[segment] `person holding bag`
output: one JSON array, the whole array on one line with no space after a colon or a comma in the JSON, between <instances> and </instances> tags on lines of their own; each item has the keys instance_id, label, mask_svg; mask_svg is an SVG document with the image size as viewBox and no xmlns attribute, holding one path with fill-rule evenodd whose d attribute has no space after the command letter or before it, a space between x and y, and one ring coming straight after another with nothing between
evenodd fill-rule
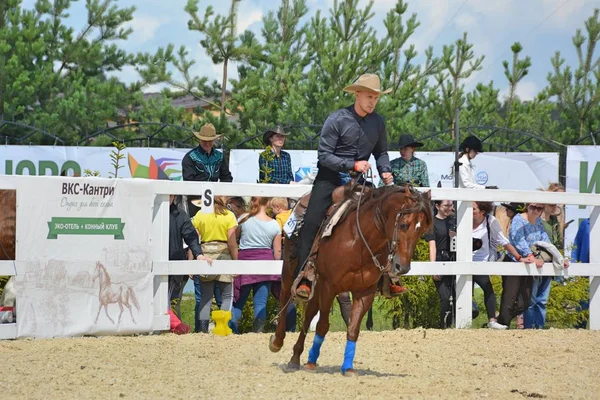
<instances>
[{"instance_id":1,"label":"person holding bag","mask_svg":"<svg viewBox=\"0 0 600 400\"><path fill-rule=\"evenodd\" d=\"M237 220L233 212L226 208L227 200L222 196L215 196L214 203L214 210L211 214L200 211L194 216L192 223L197 230L201 238L201 246L204 254L215 260L238 260L238 249L236 239ZM212 300L216 288L218 287L221 297L221 310L232 311L233 297L233 275L198 275L193 278L200 286L201 297L199 305L198 320L196 324L196 332L208 333Z\"/></svg>"}]
</instances>

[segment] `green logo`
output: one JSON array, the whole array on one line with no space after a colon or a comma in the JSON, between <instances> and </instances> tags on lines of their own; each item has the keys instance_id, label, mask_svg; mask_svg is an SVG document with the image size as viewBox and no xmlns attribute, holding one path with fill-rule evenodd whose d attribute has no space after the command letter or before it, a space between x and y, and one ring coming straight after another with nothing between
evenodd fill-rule
<instances>
[{"instance_id":1,"label":"green logo","mask_svg":"<svg viewBox=\"0 0 600 400\"><path fill-rule=\"evenodd\" d=\"M90 217L86 218L70 217L54 217L48 222L49 230L47 239L57 239L57 235L109 235L114 236L114 239L120 240L124 240L123 230L125 223L119 218L94 218Z\"/></svg>"}]
</instances>

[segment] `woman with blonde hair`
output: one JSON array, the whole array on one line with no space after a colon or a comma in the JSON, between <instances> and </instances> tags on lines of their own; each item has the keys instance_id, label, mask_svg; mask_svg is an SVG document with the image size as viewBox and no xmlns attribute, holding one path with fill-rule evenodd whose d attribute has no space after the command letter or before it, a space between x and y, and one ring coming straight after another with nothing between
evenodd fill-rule
<instances>
[{"instance_id":1,"label":"woman with blonde hair","mask_svg":"<svg viewBox=\"0 0 600 400\"><path fill-rule=\"evenodd\" d=\"M203 253L214 260L238 260L238 251L236 237L237 220L233 212L226 208L227 198L222 196L214 196L214 213L204 213L200 211L194 216L192 223L201 237L201 245ZM201 294L197 312L196 331L207 333L210 319L210 313L213 296L217 287L221 295L221 310L231 311L233 302L233 275L198 275L193 277L195 285L199 285Z\"/></svg>"},{"instance_id":2,"label":"woman with blonde hair","mask_svg":"<svg viewBox=\"0 0 600 400\"><path fill-rule=\"evenodd\" d=\"M238 260L280 260L282 242L280 225L266 213L271 199L266 197L252 197L250 212L240 220L238 231L240 239ZM254 320L253 332L262 332L266 321L266 305L272 282L280 281L281 275L241 275L235 278L234 287L235 292L234 299L234 309L231 325L234 332L238 333L238 322L241 318L243 309L251 290L253 291Z\"/></svg>"}]
</instances>

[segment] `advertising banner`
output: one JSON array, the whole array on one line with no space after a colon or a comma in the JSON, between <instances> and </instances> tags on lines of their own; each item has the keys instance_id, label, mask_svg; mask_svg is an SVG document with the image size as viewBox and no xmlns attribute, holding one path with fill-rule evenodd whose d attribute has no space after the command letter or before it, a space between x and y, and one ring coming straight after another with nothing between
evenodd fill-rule
<instances>
[{"instance_id":1,"label":"advertising banner","mask_svg":"<svg viewBox=\"0 0 600 400\"><path fill-rule=\"evenodd\" d=\"M94 178L70 178L50 177L42 180L31 177L17 188L17 212L16 229L18 233L17 252L20 261L15 280L17 295L17 336L38 338L76 336L90 334L127 334L151 331L153 322L153 282L151 256L152 190L150 185L143 185L144 181Z\"/></svg>"},{"instance_id":2,"label":"advertising banner","mask_svg":"<svg viewBox=\"0 0 600 400\"><path fill-rule=\"evenodd\" d=\"M566 179L566 188L567 192L587 193L600 193L600 146L568 146L567 152ZM580 221L590 216L591 208L589 207L573 205L566 205L566 222L574 220L567 228L565 236L565 246L568 248L574 241Z\"/></svg>"},{"instance_id":3,"label":"advertising banner","mask_svg":"<svg viewBox=\"0 0 600 400\"><path fill-rule=\"evenodd\" d=\"M526 190L533 190L547 186L551 182L558 181L558 171L559 157L558 153L482 153L473 160L473 164L477 173L476 178L479 184L490 186L494 185L503 189ZM447 152L419 152L415 155L427 162L430 186L435 187L441 182L442 187L453 187L453 178L451 172L455 154ZM235 182L257 183L259 177L258 162L259 153L264 150L234 150L230 154L230 168ZM316 172L317 158L317 151L289 150L295 181L299 181L308 174ZM398 152L390 152L390 159L401 157ZM374 171L376 183L380 182L378 173ZM375 167L375 160L371 157L370 164Z\"/></svg>"},{"instance_id":4,"label":"advertising banner","mask_svg":"<svg viewBox=\"0 0 600 400\"><path fill-rule=\"evenodd\" d=\"M0 146L0 174L9 175L50 175L59 176L64 170L68 176L84 176L86 170L93 172L98 171L101 177L113 177L115 172L110 155L115 147L71 147L49 146ZM118 177L126 178L135 177L155 179L163 179L182 180L181 160L190 149L156 148L126 148L122 153L124 157L120 162L121 168L117 170Z\"/></svg>"}]
</instances>

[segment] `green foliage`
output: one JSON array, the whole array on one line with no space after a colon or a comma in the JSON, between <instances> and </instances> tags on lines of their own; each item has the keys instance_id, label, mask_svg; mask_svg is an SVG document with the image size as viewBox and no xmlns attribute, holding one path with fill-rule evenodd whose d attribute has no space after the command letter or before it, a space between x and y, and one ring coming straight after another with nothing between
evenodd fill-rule
<instances>
[{"instance_id":1,"label":"green foliage","mask_svg":"<svg viewBox=\"0 0 600 400\"><path fill-rule=\"evenodd\" d=\"M10 278L10 276L0 276L0 298L2 295L2 293L7 283Z\"/></svg>"},{"instance_id":2,"label":"green foliage","mask_svg":"<svg viewBox=\"0 0 600 400\"><path fill-rule=\"evenodd\" d=\"M101 176L99 171L96 171L98 170L93 171L90 169L84 169L83 174L84 172L84 177L99 177Z\"/></svg>"},{"instance_id":3,"label":"green foliage","mask_svg":"<svg viewBox=\"0 0 600 400\"><path fill-rule=\"evenodd\" d=\"M587 320L589 313L588 311L581 311L577 309L579 307L582 300L589 300L589 280L585 277L578 277L576 278L570 278L561 283L554 281L553 280L547 307L547 322L549 326L556 328L571 328L583 321Z\"/></svg>"},{"instance_id":4,"label":"green foliage","mask_svg":"<svg viewBox=\"0 0 600 400\"><path fill-rule=\"evenodd\" d=\"M116 142L118 141L113 141L112 144L114 147L110 154L111 162L112 167L114 168L114 172L109 173L109 176L116 178L118 177L118 170L124 166L119 164L126 156L122 153L126 147L124 143Z\"/></svg>"},{"instance_id":5,"label":"green foliage","mask_svg":"<svg viewBox=\"0 0 600 400\"><path fill-rule=\"evenodd\" d=\"M376 310L391 320L393 329L402 328L407 329L419 327L430 328L438 327L439 323L439 298L435 286L431 277L410 276L402 277L402 283L409 288L409 291L402 295L393 299L381 301ZM413 257L413 261L429 261L429 245L425 240L421 239L417 244Z\"/></svg>"}]
</instances>

